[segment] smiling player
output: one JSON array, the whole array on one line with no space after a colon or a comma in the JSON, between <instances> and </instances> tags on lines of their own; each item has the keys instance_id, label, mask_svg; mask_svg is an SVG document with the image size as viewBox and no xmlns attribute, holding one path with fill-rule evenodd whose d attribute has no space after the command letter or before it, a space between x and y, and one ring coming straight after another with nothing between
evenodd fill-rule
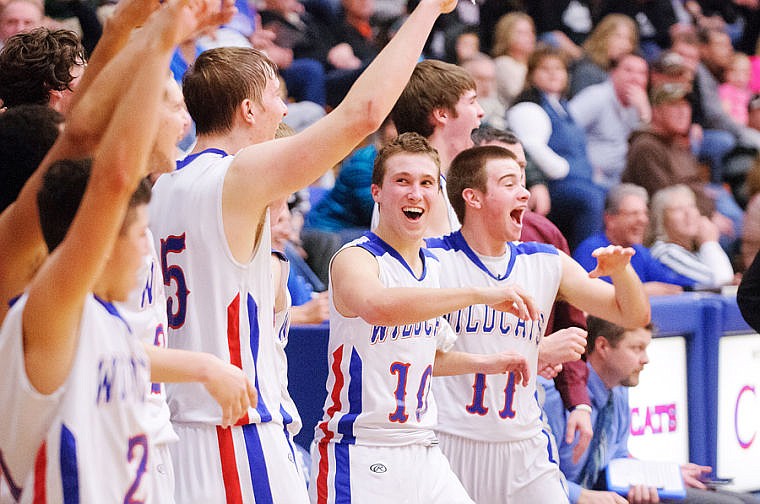
<instances>
[{"instance_id":1,"label":"smiling player","mask_svg":"<svg viewBox=\"0 0 760 504\"><path fill-rule=\"evenodd\" d=\"M567 500L556 459L552 456L553 440L542 428L541 411L535 398L539 343L544 335L549 314L556 297L565 300L581 309L627 326L641 326L649 321L649 304L637 276L629 264L633 250L613 246L595 251L598 263L596 270L588 274L568 256L549 245L534 243L518 243L529 196L524 184L524 172L512 153L500 147L486 146L465 150L453 160L448 173L448 197L462 224L461 230L439 239L428 240L428 246L441 260L441 284L443 288L522 285L535 301L540 315L533 321L505 313L497 313L483 303L451 312L447 318L458 337L454 345L456 350L483 354L511 350L526 356L530 369L528 387L519 387L515 376L487 376L483 373L435 378L434 386L439 408L438 432L442 448L465 487L479 504L503 502L559 503ZM611 286L596 277L609 274L614 281Z\"/></svg>"},{"instance_id":2,"label":"smiling player","mask_svg":"<svg viewBox=\"0 0 760 504\"><path fill-rule=\"evenodd\" d=\"M512 371L519 385L529 382L525 359L511 350L482 356L450 351L454 334L440 315L477 303L513 313L524 319L534 319L533 301L511 286L439 289L439 261L422 246L429 219L438 200L439 162L438 154L422 136L407 132L391 142L378 154L373 175L372 193L380 212L377 230L345 246L334 256L331 266L331 302L328 391L323 421L316 428L310 491L313 503L402 502L412 487L417 490L418 502L445 503L472 503L440 451L433 431L436 421L436 403L430 391L431 376L478 372L489 374Z\"/></svg>"}]
</instances>

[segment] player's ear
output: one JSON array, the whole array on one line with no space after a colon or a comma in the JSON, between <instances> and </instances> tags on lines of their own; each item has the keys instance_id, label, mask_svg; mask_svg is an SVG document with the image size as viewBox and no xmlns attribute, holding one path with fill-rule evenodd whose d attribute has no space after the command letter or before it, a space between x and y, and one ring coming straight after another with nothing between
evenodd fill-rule
<instances>
[{"instance_id":1,"label":"player's ear","mask_svg":"<svg viewBox=\"0 0 760 504\"><path fill-rule=\"evenodd\" d=\"M436 108L432 110L432 119L434 125L441 124L445 123L449 116L449 111L444 108Z\"/></svg>"},{"instance_id":2,"label":"player's ear","mask_svg":"<svg viewBox=\"0 0 760 504\"><path fill-rule=\"evenodd\" d=\"M238 116L242 121L246 123L250 123L254 122L254 104L252 100L248 99L244 99L238 107Z\"/></svg>"},{"instance_id":3,"label":"player's ear","mask_svg":"<svg viewBox=\"0 0 760 504\"><path fill-rule=\"evenodd\" d=\"M373 199L377 204L378 200L379 194L381 187L376 184L371 184L371 194Z\"/></svg>"},{"instance_id":4,"label":"player's ear","mask_svg":"<svg viewBox=\"0 0 760 504\"><path fill-rule=\"evenodd\" d=\"M471 188L465 188L462 192L462 197L466 205L475 208L481 208L482 204L482 194L478 190Z\"/></svg>"}]
</instances>

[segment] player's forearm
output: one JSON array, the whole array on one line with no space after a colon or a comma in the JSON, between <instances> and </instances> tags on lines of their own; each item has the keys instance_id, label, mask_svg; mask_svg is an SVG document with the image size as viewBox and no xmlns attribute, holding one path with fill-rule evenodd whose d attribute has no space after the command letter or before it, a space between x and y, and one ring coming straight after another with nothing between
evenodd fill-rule
<instances>
[{"instance_id":1,"label":"player's forearm","mask_svg":"<svg viewBox=\"0 0 760 504\"><path fill-rule=\"evenodd\" d=\"M207 383L211 374L213 365L212 360L216 358L209 354L182 350L161 348L152 345L144 344L144 348L150 360L151 370L151 381L155 382L176 383L194 382Z\"/></svg>"},{"instance_id":2,"label":"player's forearm","mask_svg":"<svg viewBox=\"0 0 760 504\"><path fill-rule=\"evenodd\" d=\"M649 300L645 292L642 284L638 276L629 263L623 271L611 275L611 279L615 290L615 297L614 318L609 318L609 320L622 326L631 328L636 327L642 327L649 323L651 319L651 310Z\"/></svg>"},{"instance_id":3,"label":"player's forearm","mask_svg":"<svg viewBox=\"0 0 760 504\"><path fill-rule=\"evenodd\" d=\"M377 129L388 114L400 95L419 58L420 54L435 21L440 13L442 1L434 0L423 0L413 12L399 30L358 79L336 111L344 114L352 121L364 121L366 128L365 135Z\"/></svg>"},{"instance_id":4,"label":"player's forearm","mask_svg":"<svg viewBox=\"0 0 760 504\"><path fill-rule=\"evenodd\" d=\"M479 372L485 362L485 355L473 354L464 352L452 351L447 352L437 351L434 363L433 376L448 376L466 374Z\"/></svg>"},{"instance_id":5,"label":"player's forearm","mask_svg":"<svg viewBox=\"0 0 760 504\"><path fill-rule=\"evenodd\" d=\"M419 322L450 313L470 305L494 302L482 289L474 288L447 289L405 288L386 288L376 295L371 295L356 303L359 316L370 324L388 326L410 324Z\"/></svg>"}]
</instances>

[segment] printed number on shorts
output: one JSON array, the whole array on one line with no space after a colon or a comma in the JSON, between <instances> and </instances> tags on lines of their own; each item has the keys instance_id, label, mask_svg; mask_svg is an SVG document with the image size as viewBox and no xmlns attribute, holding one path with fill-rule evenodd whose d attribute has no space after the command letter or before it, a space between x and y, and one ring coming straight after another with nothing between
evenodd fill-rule
<instances>
[{"instance_id":1,"label":"printed number on shorts","mask_svg":"<svg viewBox=\"0 0 760 504\"><path fill-rule=\"evenodd\" d=\"M177 329L183 326L185 322L187 306L187 298L190 292L187 287L184 271L178 264L169 264L169 254L177 254L182 253L186 248L184 232L181 236L175 236L171 235L164 239L161 239L161 261L164 285L171 286L173 281L176 285L176 289L174 294L167 295L167 314L169 327L173 329Z\"/></svg>"},{"instance_id":2,"label":"printed number on shorts","mask_svg":"<svg viewBox=\"0 0 760 504\"><path fill-rule=\"evenodd\" d=\"M394 394L396 401L396 407L395 411L391 412L388 417L391 422L405 423L408 419L408 415L406 411L406 394L408 373L411 363L393 362L390 367L390 373L397 376L397 386ZM419 422L422 416L427 410L427 397L429 390L430 377L432 376L432 365L428 365L422 374L416 396L415 418Z\"/></svg>"},{"instance_id":3,"label":"printed number on shorts","mask_svg":"<svg viewBox=\"0 0 760 504\"><path fill-rule=\"evenodd\" d=\"M486 375L481 373L476 373L473 385L473 394L472 403L466 406L467 413L483 416L487 414L489 409L484 403L484 394L486 387ZM507 383L504 389L504 403L503 407L497 414L503 419L509 419L514 418L516 413L514 409L515 383L515 374L509 371L508 376Z\"/></svg>"},{"instance_id":4,"label":"printed number on shorts","mask_svg":"<svg viewBox=\"0 0 760 504\"><path fill-rule=\"evenodd\" d=\"M148 455L148 442L145 434L141 434L131 437L128 442L127 461L131 462L139 457L139 461L137 465L137 470L132 483L128 490L123 502L125 504L141 504L144 502L135 496L139 488L141 480L146 470Z\"/></svg>"}]
</instances>

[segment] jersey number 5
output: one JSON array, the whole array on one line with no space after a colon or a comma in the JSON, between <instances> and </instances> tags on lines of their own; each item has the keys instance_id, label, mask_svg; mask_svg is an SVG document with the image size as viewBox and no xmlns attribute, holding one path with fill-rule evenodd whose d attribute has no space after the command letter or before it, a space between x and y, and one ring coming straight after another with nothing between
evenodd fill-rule
<instances>
[{"instance_id":1,"label":"jersey number 5","mask_svg":"<svg viewBox=\"0 0 760 504\"><path fill-rule=\"evenodd\" d=\"M169 264L169 253L180 254L186 249L185 238L184 232L181 236L175 236L171 235L164 239L161 239L161 261L164 286L171 286L173 281L176 285L176 289L174 295L167 295L167 315L169 328L177 329L183 326L185 322L187 306L187 298L190 292L187 287L184 271L178 264Z\"/></svg>"}]
</instances>

